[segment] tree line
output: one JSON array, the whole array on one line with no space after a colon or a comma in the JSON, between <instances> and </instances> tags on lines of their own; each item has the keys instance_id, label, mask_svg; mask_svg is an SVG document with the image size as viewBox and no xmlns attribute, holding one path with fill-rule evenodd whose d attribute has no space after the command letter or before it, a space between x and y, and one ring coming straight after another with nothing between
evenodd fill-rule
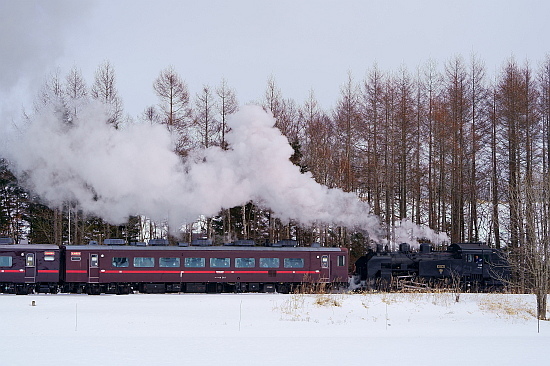
<instances>
[{"instance_id":1,"label":"tree line","mask_svg":"<svg viewBox=\"0 0 550 366\"><path fill-rule=\"evenodd\" d=\"M284 97L274 78L268 80L265 93L258 102L276 118L276 125L288 139L295 152L291 159L319 183L352 192L370 203L374 212L388 229L387 240L392 241L392 229L399 220L406 219L449 234L452 242L483 241L498 248L506 245L516 247L547 234L547 226L538 214L550 209L537 210L547 201L528 197L546 197L550 164L548 149L550 142L550 58L534 69L528 62L521 64L513 59L507 60L496 75L489 77L483 62L473 55L469 60L457 55L441 67L430 61L411 72L404 67L392 72L384 72L376 65L368 69L363 80L355 80L350 73L342 86L334 108L327 110L319 106L313 90L303 104ZM158 99L156 104L146 107L140 116L133 118L125 115L122 99L117 90L115 70L108 61L97 68L92 85L88 85L76 66L63 77L58 71L47 79L36 106L54 104L67 124L78 115L80 108L92 98L106 105L109 110L109 122L115 128L138 122L164 125L176 138L175 151L184 158L190 150L217 145L226 149L227 117L238 108L236 92L224 80L216 87L205 85L195 95L191 94L183 78L171 66L161 71L152 85ZM114 228L97 218L89 218L79 211L77 203L69 203L64 207L50 209L19 186L3 162L0 190L0 232L17 238L27 235L34 241L45 241L57 243L78 242L98 237L125 236L133 240L142 240L145 232L151 236L168 235L162 223L153 223L139 216L130 219L127 225ZM365 241L360 233L332 226L302 227L295 223L283 223L271 218L269 211L250 202L240 207L226 208L216 217L199 220L184 235L197 231L198 224L206 237L247 238L271 240L297 238L301 241L320 241L326 245L351 245L355 241Z\"/></svg>"}]
</instances>

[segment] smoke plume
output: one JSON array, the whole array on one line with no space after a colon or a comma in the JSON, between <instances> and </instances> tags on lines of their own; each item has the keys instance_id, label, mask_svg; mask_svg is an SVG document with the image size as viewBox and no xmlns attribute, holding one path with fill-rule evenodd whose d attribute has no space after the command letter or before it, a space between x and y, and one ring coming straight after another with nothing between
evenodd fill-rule
<instances>
[{"instance_id":1,"label":"smoke plume","mask_svg":"<svg viewBox=\"0 0 550 366\"><path fill-rule=\"evenodd\" d=\"M8 157L14 170L27 187L52 206L59 206L68 201L77 201L85 212L100 216L112 223L124 222L129 215L142 214L157 220L168 220L172 228L196 220L199 215L213 216L221 210L252 201L272 210L274 215L284 221L294 219L304 224L323 222L365 229L373 238L379 235L378 219L370 213L369 205L357 199L356 195L317 184L309 173L303 174L289 159L293 152L287 140L274 125L275 119L258 106L246 106L230 118L228 124L232 131L226 135L231 150L225 151L217 147L196 151L184 162L174 153L170 133L161 125L134 124L118 130L107 124L105 112L101 106L91 102L71 124L64 123L52 107L32 117L7 144L3 155Z\"/></svg>"},{"instance_id":2,"label":"smoke plume","mask_svg":"<svg viewBox=\"0 0 550 366\"><path fill-rule=\"evenodd\" d=\"M103 106L92 102L83 108L76 119L69 123L64 121L53 106L48 106L33 116L4 144L5 150L1 154L9 159L11 167L27 187L51 206L60 206L66 201L77 202L85 212L99 216L112 223L125 222L129 215L145 215L156 221L167 220L173 230L194 221L201 215L214 216L222 209L244 204L252 200L260 206L271 209L274 215L285 222L292 219L304 224L328 223L364 230L373 240L380 240L382 233L378 217L372 214L368 204L359 200L355 194L328 188L315 182L310 173L301 174L299 167L289 161L293 151L287 140L275 126L274 117L257 106L244 106L228 120L231 131L226 135L230 150L223 150L217 147L194 151L184 162L173 151L173 142L170 134L163 125L131 124L117 130L107 123L107 115ZM416 237L427 237L432 231L409 223L400 227L398 236L401 241L414 241Z\"/></svg>"}]
</instances>

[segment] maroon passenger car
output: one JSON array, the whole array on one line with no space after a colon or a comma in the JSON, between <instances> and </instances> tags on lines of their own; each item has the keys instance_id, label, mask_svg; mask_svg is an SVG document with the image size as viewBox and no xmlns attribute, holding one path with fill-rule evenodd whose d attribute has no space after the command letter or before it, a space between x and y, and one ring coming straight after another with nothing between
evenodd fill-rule
<instances>
[{"instance_id":1,"label":"maroon passenger car","mask_svg":"<svg viewBox=\"0 0 550 366\"><path fill-rule=\"evenodd\" d=\"M86 292L90 294L98 294L103 292L124 294L134 290L142 292L223 292L230 291L287 292L304 282L327 283L337 285L347 285L348 271L348 250L343 248L309 247L261 247L211 246L206 247L186 246L126 246L86 245L86 246L65 246L65 265L64 292Z\"/></svg>"},{"instance_id":2,"label":"maroon passenger car","mask_svg":"<svg viewBox=\"0 0 550 366\"><path fill-rule=\"evenodd\" d=\"M0 244L0 292L8 293L25 294L34 292L53 293L57 293L60 276L60 248L54 245L40 244Z\"/></svg>"}]
</instances>

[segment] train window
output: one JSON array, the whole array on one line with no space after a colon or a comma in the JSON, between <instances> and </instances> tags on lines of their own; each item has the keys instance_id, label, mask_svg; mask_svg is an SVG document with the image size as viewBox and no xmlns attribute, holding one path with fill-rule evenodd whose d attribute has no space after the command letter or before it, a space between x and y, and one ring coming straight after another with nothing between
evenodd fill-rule
<instances>
[{"instance_id":1,"label":"train window","mask_svg":"<svg viewBox=\"0 0 550 366\"><path fill-rule=\"evenodd\" d=\"M465 256L466 262L470 262L469 263L473 262L473 255L471 254L466 254Z\"/></svg>"},{"instance_id":2,"label":"train window","mask_svg":"<svg viewBox=\"0 0 550 366\"><path fill-rule=\"evenodd\" d=\"M255 258L236 258L235 261L235 267L240 268L251 268L255 267Z\"/></svg>"},{"instance_id":3,"label":"train window","mask_svg":"<svg viewBox=\"0 0 550 366\"><path fill-rule=\"evenodd\" d=\"M166 257L161 257L159 260L159 267L180 267L180 258L173 257L164 258Z\"/></svg>"},{"instance_id":4,"label":"train window","mask_svg":"<svg viewBox=\"0 0 550 366\"><path fill-rule=\"evenodd\" d=\"M185 258L184 262L184 266L187 267L205 267L205 258Z\"/></svg>"},{"instance_id":5,"label":"train window","mask_svg":"<svg viewBox=\"0 0 550 366\"><path fill-rule=\"evenodd\" d=\"M280 262L279 258L260 258L260 267L263 268L279 268L280 264Z\"/></svg>"},{"instance_id":6,"label":"train window","mask_svg":"<svg viewBox=\"0 0 550 366\"><path fill-rule=\"evenodd\" d=\"M287 268L303 268L304 266L304 259L300 258L285 258L284 261L284 267Z\"/></svg>"},{"instance_id":7,"label":"train window","mask_svg":"<svg viewBox=\"0 0 550 366\"><path fill-rule=\"evenodd\" d=\"M329 256L327 255L323 255L321 258L321 268L329 268Z\"/></svg>"},{"instance_id":8,"label":"train window","mask_svg":"<svg viewBox=\"0 0 550 366\"><path fill-rule=\"evenodd\" d=\"M113 257L112 260L112 266L115 267L129 267L129 261L127 257Z\"/></svg>"},{"instance_id":9,"label":"train window","mask_svg":"<svg viewBox=\"0 0 550 366\"><path fill-rule=\"evenodd\" d=\"M34 267L35 265L35 260L34 253L28 253L26 256L26 266L29 267Z\"/></svg>"},{"instance_id":10,"label":"train window","mask_svg":"<svg viewBox=\"0 0 550 366\"><path fill-rule=\"evenodd\" d=\"M155 262L153 257L135 257L133 263L134 267L143 267L150 268L155 266Z\"/></svg>"},{"instance_id":11,"label":"train window","mask_svg":"<svg viewBox=\"0 0 550 366\"><path fill-rule=\"evenodd\" d=\"M0 256L0 267L11 267L12 265L12 257L10 256Z\"/></svg>"},{"instance_id":12,"label":"train window","mask_svg":"<svg viewBox=\"0 0 550 366\"><path fill-rule=\"evenodd\" d=\"M230 258L210 258L210 267L216 267L223 268L230 267Z\"/></svg>"},{"instance_id":13,"label":"train window","mask_svg":"<svg viewBox=\"0 0 550 366\"><path fill-rule=\"evenodd\" d=\"M346 265L345 260L345 256L338 256L337 261L337 265L340 266L344 266Z\"/></svg>"},{"instance_id":14,"label":"train window","mask_svg":"<svg viewBox=\"0 0 550 366\"><path fill-rule=\"evenodd\" d=\"M71 256L71 261L81 261L81 257L79 256Z\"/></svg>"},{"instance_id":15,"label":"train window","mask_svg":"<svg viewBox=\"0 0 550 366\"><path fill-rule=\"evenodd\" d=\"M99 255L97 254L91 254L90 257L90 268L98 268L99 264L98 262L99 260Z\"/></svg>"}]
</instances>

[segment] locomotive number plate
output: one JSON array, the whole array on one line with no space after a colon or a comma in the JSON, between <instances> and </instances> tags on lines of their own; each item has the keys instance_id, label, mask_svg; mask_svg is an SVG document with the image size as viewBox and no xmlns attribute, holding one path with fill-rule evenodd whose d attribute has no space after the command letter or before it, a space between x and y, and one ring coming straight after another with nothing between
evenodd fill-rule
<instances>
[{"instance_id":1,"label":"locomotive number plate","mask_svg":"<svg viewBox=\"0 0 550 366\"><path fill-rule=\"evenodd\" d=\"M443 269L446 268L445 265L437 265L438 270L439 269Z\"/></svg>"}]
</instances>

